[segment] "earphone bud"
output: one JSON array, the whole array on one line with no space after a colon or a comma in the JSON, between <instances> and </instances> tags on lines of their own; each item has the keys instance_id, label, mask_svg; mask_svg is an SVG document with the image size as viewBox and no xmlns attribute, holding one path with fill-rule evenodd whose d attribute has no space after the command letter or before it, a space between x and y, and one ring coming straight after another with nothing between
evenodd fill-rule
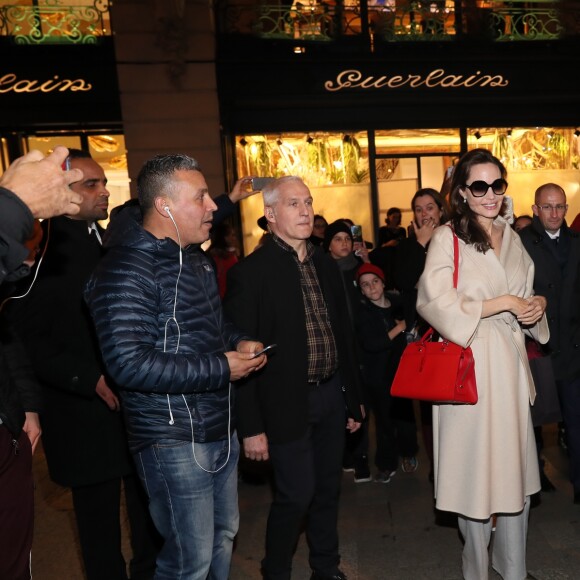
<instances>
[{"instance_id":1,"label":"earphone bud","mask_svg":"<svg viewBox=\"0 0 580 580\"><path fill-rule=\"evenodd\" d=\"M163 208L163 209L166 213L170 215L171 213L170 209L166 204Z\"/></svg>"}]
</instances>

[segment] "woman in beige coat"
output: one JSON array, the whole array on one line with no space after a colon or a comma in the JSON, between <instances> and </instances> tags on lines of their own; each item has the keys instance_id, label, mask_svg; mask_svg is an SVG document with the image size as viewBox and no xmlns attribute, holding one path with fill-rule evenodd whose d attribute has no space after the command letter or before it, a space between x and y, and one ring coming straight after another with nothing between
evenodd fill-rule
<instances>
[{"instance_id":1,"label":"woman in beige coat","mask_svg":"<svg viewBox=\"0 0 580 580\"><path fill-rule=\"evenodd\" d=\"M435 492L437 509L459 513L459 527L465 541L463 553L463 576L469 580L488 579L488 547L491 535L491 515L497 514L492 566L506 580L521 580L526 577L525 550L529 509L529 496L540 489L537 457L529 404L534 402L535 392L524 344L524 331L542 343L548 342L549 332L544 312L546 299L533 294L534 267L518 236L500 214L507 186L505 169L499 160L483 149L469 151L461 158L454 171L450 201L452 212L451 223L459 239L459 273L457 290L453 286L454 254L451 228L443 225L437 229L430 244L425 269L418 286L417 311L445 338L473 350L479 399L476 405L435 405L433 410Z\"/></svg>"}]
</instances>

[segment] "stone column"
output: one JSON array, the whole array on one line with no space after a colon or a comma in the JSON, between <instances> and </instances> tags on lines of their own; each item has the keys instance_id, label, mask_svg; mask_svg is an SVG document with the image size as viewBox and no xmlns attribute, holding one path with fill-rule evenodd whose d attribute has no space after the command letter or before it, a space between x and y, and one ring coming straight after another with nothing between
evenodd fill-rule
<instances>
[{"instance_id":1,"label":"stone column","mask_svg":"<svg viewBox=\"0 0 580 580\"><path fill-rule=\"evenodd\" d=\"M210 3L199 0L123 0L112 4L111 11L112 25L114 33L124 130L128 155L128 170L132 181L132 196L136 195L134 181L144 161L157 154L177 152L189 154L200 162L212 196L224 192L223 161L220 134L220 124L215 65L215 38Z\"/></svg>"}]
</instances>

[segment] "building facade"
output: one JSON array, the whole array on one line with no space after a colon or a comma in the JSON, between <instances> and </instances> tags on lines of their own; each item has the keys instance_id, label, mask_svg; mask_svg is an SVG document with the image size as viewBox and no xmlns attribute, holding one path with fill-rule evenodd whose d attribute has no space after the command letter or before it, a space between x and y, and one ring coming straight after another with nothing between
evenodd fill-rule
<instances>
[{"instance_id":1,"label":"building facade","mask_svg":"<svg viewBox=\"0 0 580 580\"><path fill-rule=\"evenodd\" d=\"M3 60L0 78L0 122L4 163L27 147L71 137L106 150L126 173L126 182L137 173L144 160L159 152L182 151L199 158L212 193L219 194L241 176L300 174L315 192L315 210L330 220L346 216L363 225L365 239L374 239L389 206L401 207L405 226L410 220L410 198L419 187L440 187L455 159L467 149L478 146L489 148L505 162L517 214L529 213L535 187L550 180L563 184L569 196L571 219L580 211L580 123L574 78L580 59L580 9L572 1L394 0L291 1L217 0L211 7L196 0L124 0L111 6L103 0L0 2ZM26 9L36 18L28 22L66 22L65 14L78 13L84 3L99 15L101 29L92 42L71 42L72 31L49 34L45 23L45 41L20 41L8 7ZM257 196L241 203L240 217L246 253L252 250L261 232L255 223L263 210Z\"/></svg>"}]
</instances>

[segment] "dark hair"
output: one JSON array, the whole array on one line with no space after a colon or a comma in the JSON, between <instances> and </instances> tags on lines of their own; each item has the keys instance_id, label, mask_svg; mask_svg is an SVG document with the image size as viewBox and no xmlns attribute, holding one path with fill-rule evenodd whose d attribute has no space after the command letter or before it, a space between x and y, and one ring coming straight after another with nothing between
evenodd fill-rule
<instances>
[{"instance_id":1,"label":"dark hair","mask_svg":"<svg viewBox=\"0 0 580 580\"><path fill-rule=\"evenodd\" d=\"M328 226L328 223L326 219L322 215L318 214L314 214L313 218L313 222L315 222L317 220L321 220L326 224L324 225Z\"/></svg>"},{"instance_id":2,"label":"dark hair","mask_svg":"<svg viewBox=\"0 0 580 580\"><path fill-rule=\"evenodd\" d=\"M67 157L67 158L71 160L74 159L92 159L92 157L89 151L85 150L71 148Z\"/></svg>"},{"instance_id":3,"label":"dark hair","mask_svg":"<svg viewBox=\"0 0 580 580\"><path fill-rule=\"evenodd\" d=\"M485 149L478 148L467 152L461 157L454 170L452 178L450 198L451 214L451 219L456 235L466 243L474 246L477 251L484 253L491 248L491 242L487 234L477 220L477 216L465 201L461 193L467 182L473 166L491 163L498 168L503 179L507 178L507 171L501 161Z\"/></svg>"},{"instance_id":4,"label":"dark hair","mask_svg":"<svg viewBox=\"0 0 580 580\"><path fill-rule=\"evenodd\" d=\"M202 171L196 160L184 154L171 154L169 155L158 155L147 161L141 169L137 177L137 191L140 204L143 214L145 214L153 207L155 198L164 195L172 196L172 184L173 174L177 171Z\"/></svg>"},{"instance_id":5,"label":"dark hair","mask_svg":"<svg viewBox=\"0 0 580 580\"><path fill-rule=\"evenodd\" d=\"M516 228L518 224L519 220L525 219L530 221L529 226L533 221L533 217L527 214L524 214L519 216L514 216L513 222L511 226L512 228L513 229L517 231ZM523 226L526 227L528 226Z\"/></svg>"},{"instance_id":6,"label":"dark hair","mask_svg":"<svg viewBox=\"0 0 580 580\"><path fill-rule=\"evenodd\" d=\"M444 223L449 220L449 209L444 199L438 191L432 188L422 188L417 191L413 197L411 201L411 207L414 214L415 210L415 206L416 200L422 197L427 196L431 196L442 213L440 221L440 225Z\"/></svg>"},{"instance_id":7,"label":"dark hair","mask_svg":"<svg viewBox=\"0 0 580 580\"><path fill-rule=\"evenodd\" d=\"M397 213L400 214L402 214L400 208L396 207L392 207L387 210L387 216L390 216Z\"/></svg>"},{"instance_id":8,"label":"dark hair","mask_svg":"<svg viewBox=\"0 0 580 580\"><path fill-rule=\"evenodd\" d=\"M211 249L222 250L228 250L228 245L226 239L226 237L235 229L230 223L226 222L222 222L213 225L210 233L211 245Z\"/></svg>"}]
</instances>

